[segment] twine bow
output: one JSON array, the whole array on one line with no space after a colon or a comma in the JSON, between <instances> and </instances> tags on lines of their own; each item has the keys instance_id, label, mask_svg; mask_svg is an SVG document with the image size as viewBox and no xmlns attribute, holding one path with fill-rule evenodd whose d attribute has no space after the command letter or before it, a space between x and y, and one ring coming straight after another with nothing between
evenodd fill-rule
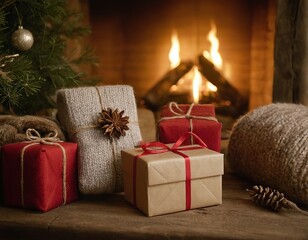
<instances>
[{"instance_id":1,"label":"twine bow","mask_svg":"<svg viewBox=\"0 0 308 240\"><path fill-rule=\"evenodd\" d=\"M192 120L195 119L202 120L206 120L218 122L218 120L213 116L199 116L191 115L192 110L195 104L193 102L189 107L189 108L186 113L180 108L176 102L170 102L168 106L170 111L170 112L174 114L174 116L167 117L163 117L158 121L160 122L165 120L178 119L182 119L186 118L189 122L190 132L193 132L193 124ZM192 134L190 138L191 144L193 144L193 138Z\"/></svg>"},{"instance_id":2,"label":"twine bow","mask_svg":"<svg viewBox=\"0 0 308 240\"><path fill-rule=\"evenodd\" d=\"M47 134L46 137L41 137L40 133L37 130L30 128L26 130L26 136L28 140L34 143L48 144L51 145L56 142L60 142L61 141L60 138L56 137L58 136L58 132L56 130Z\"/></svg>"},{"instance_id":3,"label":"twine bow","mask_svg":"<svg viewBox=\"0 0 308 240\"><path fill-rule=\"evenodd\" d=\"M63 179L62 183L63 191L63 205L66 204L67 195L66 186L66 158L67 160L66 153L64 147L59 144L59 142L63 142L56 136L58 136L58 132L57 131L51 132L46 135L46 137L41 137L40 133L37 130L30 128L26 130L26 136L28 140L24 142L29 142L31 143L22 148L21 153L21 200L23 208L24 206L24 157L26 149L34 145L40 144L49 145L55 145L59 147L60 147L63 157L63 164L62 171Z\"/></svg>"},{"instance_id":4,"label":"twine bow","mask_svg":"<svg viewBox=\"0 0 308 240\"><path fill-rule=\"evenodd\" d=\"M218 122L216 118L212 116L199 116L191 115L192 110L195 104L193 102L189 107L189 108L185 114L181 108L180 110L180 108L176 102L170 102L169 105L169 109L175 116L172 117L175 118L179 118L196 119L200 119L213 121Z\"/></svg>"}]
</instances>

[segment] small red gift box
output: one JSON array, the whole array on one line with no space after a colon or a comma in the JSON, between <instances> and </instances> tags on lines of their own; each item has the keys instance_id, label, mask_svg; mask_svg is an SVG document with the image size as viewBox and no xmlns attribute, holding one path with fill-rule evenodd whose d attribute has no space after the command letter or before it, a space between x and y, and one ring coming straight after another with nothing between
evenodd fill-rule
<instances>
[{"instance_id":1,"label":"small red gift box","mask_svg":"<svg viewBox=\"0 0 308 240\"><path fill-rule=\"evenodd\" d=\"M159 141L163 143L171 143L176 142L176 140L184 134L188 132L192 132L196 134L207 144L208 148L215 151L220 152L221 142L221 134L222 124L218 122L215 116L215 109L214 105L208 104L177 104L172 102L168 105L164 106L161 113L161 118L158 127ZM194 143L192 138L187 140L183 143L187 145Z\"/></svg>"},{"instance_id":2,"label":"small red gift box","mask_svg":"<svg viewBox=\"0 0 308 240\"><path fill-rule=\"evenodd\" d=\"M2 154L2 164L3 186L4 204L8 206L36 209L45 212L62 205L66 203L70 203L78 198L77 179L77 164L76 160L77 148L77 144L66 142L48 143L42 144L38 142L24 142L4 145L1 150Z\"/></svg>"}]
</instances>

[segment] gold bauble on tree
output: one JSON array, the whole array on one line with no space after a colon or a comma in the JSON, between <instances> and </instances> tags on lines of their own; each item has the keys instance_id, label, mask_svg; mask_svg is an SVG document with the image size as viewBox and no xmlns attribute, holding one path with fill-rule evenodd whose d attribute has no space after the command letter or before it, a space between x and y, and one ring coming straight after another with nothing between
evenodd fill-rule
<instances>
[{"instance_id":1,"label":"gold bauble on tree","mask_svg":"<svg viewBox=\"0 0 308 240\"><path fill-rule=\"evenodd\" d=\"M12 46L17 49L21 51L25 51L29 50L32 46L34 42L34 39L32 33L28 30L24 29L23 26L19 26L17 30L13 32L11 40L12 40Z\"/></svg>"}]
</instances>

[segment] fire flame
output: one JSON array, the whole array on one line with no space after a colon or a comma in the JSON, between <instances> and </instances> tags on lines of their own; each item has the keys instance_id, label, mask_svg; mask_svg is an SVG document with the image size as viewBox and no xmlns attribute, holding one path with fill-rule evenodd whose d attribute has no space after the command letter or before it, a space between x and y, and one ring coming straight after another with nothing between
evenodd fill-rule
<instances>
[{"instance_id":1,"label":"fire flame","mask_svg":"<svg viewBox=\"0 0 308 240\"><path fill-rule=\"evenodd\" d=\"M203 56L212 62L215 66L216 67L221 70L223 66L223 63L222 58L219 52L219 40L216 35L217 31L217 30L216 26L214 22L211 22L211 29L208 35L208 39L211 44L211 47L209 53L208 51L204 51L203 54ZM215 92L217 91L217 87L208 81L207 82L207 86L206 86L209 91Z\"/></svg>"},{"instance_id":2,"label":"fire flame","mask_svg":"<svg viewBox=\"0 0 308 240\"><path fill-rule=\"evenodd\" d=\"M217 92L217 90L218 90L216 86L211 83L212 82L207 81L207 89L212 92Z\"/></svg>"},{"instance_id":3,"label":"fire flame","mask_svg":"<svg viewBox=\"0 0 308 240\"><path fill-rule=\"evenodd\" d=\"M194 70L193 87L193 99L194 103L198 103L199 102L200 94L200 88L202 84L202 78L201 74L198 70L198 67L196 66L194 66Z\"/></svg>"},{"instance_id":4,"label":"fire flame","mask_svg":"<svg viewBox=\"0 0 308 240\"><path fill-rule=\"evenodd\" d=\"M208 39L211 45L210 51L204 51L202 55L212 62L217 68L221 70L223 66L223 62L221 56L219 52L219 41L216 35L217 31L216 25L212 21L211 25L211 29L208 35ZM169 59L171 68L175 68L179 65L181 60L180 57L180 45L178 36L176 31L173 31L171 38L171 47L169 53ZM194 103L198 103L200 99L200 91L202 84L202 74L198 71L198 67L194 65L193 70L194 75L192 85L192 91L193 99ZM205 88L210 92L217 92L217 87L208 81L207 80ZM173 85L170 91L177 91L178 87L178 84L177 85ZM178 82L179 83L182 79Z\"/></svg>"},{"instance_id":5,"label":"fire flame","mask_svg":"<svg viewBox=\"0 0 308 240\"><path fill-rule=\"evenodd\" d=\"M180 45L176 30L175 32L174 30L171 37L171 47L169 53L169 59L171 68L173 68L177 67L180 63L181 59L180 58Z\"/></svg>"},{"instance_id":6,"label":"fire flame","mask_svg":"<svg viewBox=\"0 0 308 240\"><path fill-rule=\"evenodd\" d=\"M217 29L215 23L212 22L211 25L211 29L208 35L208 39L211 44L211 47L210 52L206 51L203 52L203 56L212 62L218 69L222 69L223 63L222 58L219 52L219 40L216 35L217 31Z\"/></svg>"}]
</instances>

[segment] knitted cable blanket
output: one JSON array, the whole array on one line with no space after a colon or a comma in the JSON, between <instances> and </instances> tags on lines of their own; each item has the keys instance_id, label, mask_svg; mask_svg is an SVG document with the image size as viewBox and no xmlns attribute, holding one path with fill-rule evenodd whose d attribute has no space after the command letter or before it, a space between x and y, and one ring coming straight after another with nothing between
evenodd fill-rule
<instances>
[{"instance_id":1,"label":"knitted cable blanket","mask_svg":"<svg viewBox=\"0 0 308 240\"><path fill-rule=\"evenodd\" d=\"M258 108L239 119L234 126L230 139L228 150L227 159L232 169L239 174L244 176L256 183L265 185L285 193L286 197L308 205L308 107L296 104L287 104L277 103Z\"/></svg>"},{"instance_id":2,"label":"knitted cable blanket","mask_svg":"<svg viewBox=\"0 0 308 240\"><path fill-rule=\"evenodd\" d=\"M118 85L113 86L85 87L59 90L57 94L58 117L61 124L67 132L70 140L78 143L78 179L80 192L86 194L94 194L118 192L123 191L123 179L121 157L121 150L132 148L137 145L141 138L137 114L136 103L132 86ZM127 134L118 138L109 138L103 134L102 130L95 126L100 113L104 108L105 110L109 107L120 111L124 110L124 115L129 117L129 130L125 132Z\"/></svg>"}]
</instances>

